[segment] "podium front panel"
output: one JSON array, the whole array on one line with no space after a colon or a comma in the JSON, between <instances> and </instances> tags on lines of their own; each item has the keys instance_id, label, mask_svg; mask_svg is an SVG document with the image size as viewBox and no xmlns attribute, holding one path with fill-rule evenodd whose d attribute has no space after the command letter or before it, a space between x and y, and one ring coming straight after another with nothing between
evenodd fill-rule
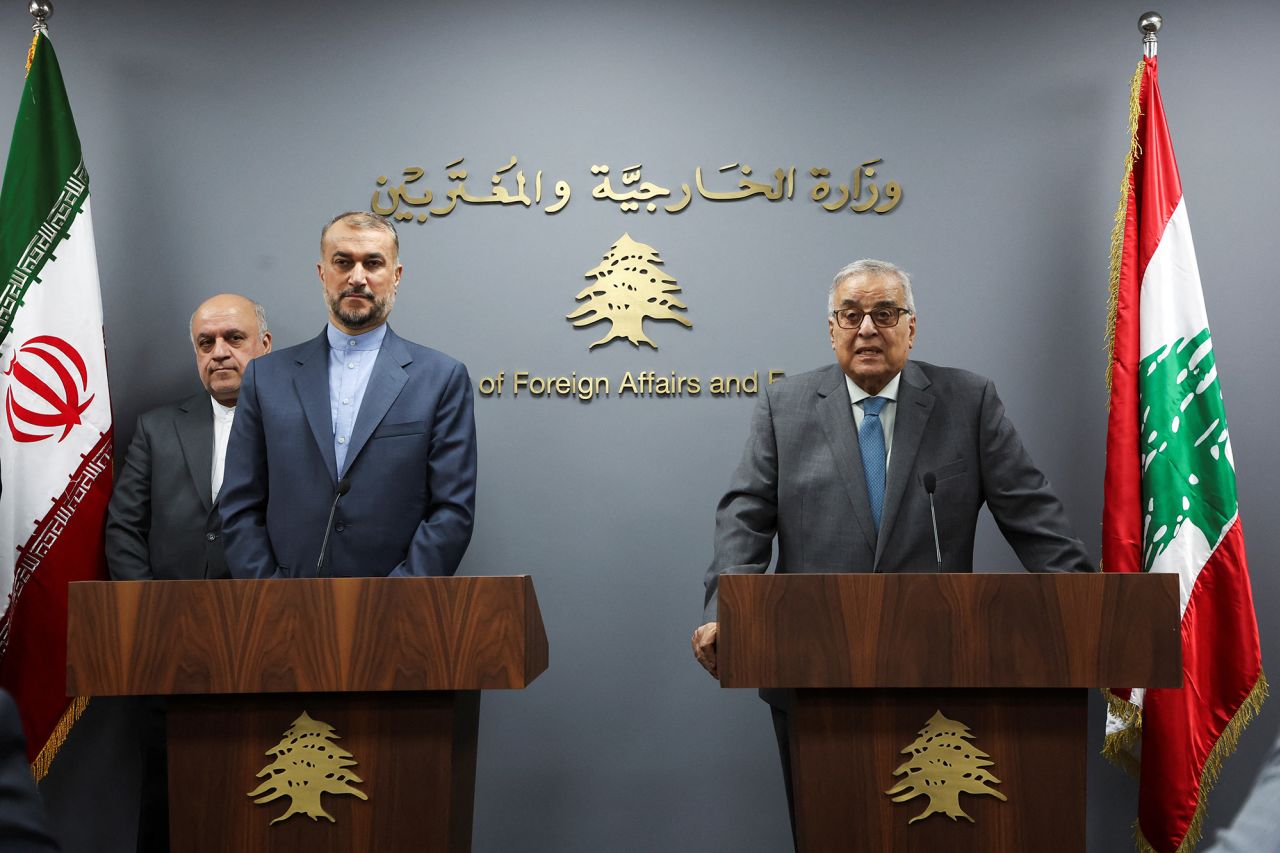
<instances>
[{"instance_id":1,"label":"podium front panel","mask_svg":"<svg viewBox=\"0 0 1280 853\"><path fill-rule=\"evenodd\" d=\"M386 694L294 694L188 697L169 700L168 722L171 849L192 853L350 853L355 850L382 853L466 853L471 842L479 697L479 692ZM340 771L360 779L347 784L368 799L349 794L322 794L317 801L333 821L299 812L272 825L272 821L288 813L294 801L288 794L258 805L248 794L267 780L257 774L280 762L279 747L289 745L287 734L303 712L322 725L327 753L349 754ZM300 783L285 771L270 794Z\"/></svg>"}]
</instances>

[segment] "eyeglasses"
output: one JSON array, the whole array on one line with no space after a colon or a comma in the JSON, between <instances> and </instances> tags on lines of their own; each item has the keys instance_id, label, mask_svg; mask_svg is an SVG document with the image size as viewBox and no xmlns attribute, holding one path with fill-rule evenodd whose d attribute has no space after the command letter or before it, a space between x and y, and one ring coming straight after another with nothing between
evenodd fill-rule
<instances>
[{"instance_id":1,"label":"eyeglasses","mask_svg":"<svg viewBox=\"0 0 1280 853\"><path fill-rule=\"evenodd\" d=\"M855 330L860 328L865 317L870 316L874 325L881 329L894 327L899 324L900 315L913 313L910 309L899 307L879 307L866 312L856 308L844 308L833 311L831 315L840 329Z\"/></svg>"}]
</instances>

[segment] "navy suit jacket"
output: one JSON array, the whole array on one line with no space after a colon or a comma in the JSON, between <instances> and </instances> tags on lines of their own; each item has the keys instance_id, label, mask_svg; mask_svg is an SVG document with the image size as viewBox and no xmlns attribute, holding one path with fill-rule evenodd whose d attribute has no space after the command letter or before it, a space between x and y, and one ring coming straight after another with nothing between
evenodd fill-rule
<instances>
[{"instance_id":1,"label":"navy suit jacket","mask_svg":"<svg viewBox=\"0 0 1280 853\"><path fill-rule=\"evenodd\" d=\"M472 534L477 460L471 384L465 365L437 351L406 341L388 328L358 413L342 474L351 487L337 505L324 572L328 576L439 576L454 575ZM310 341L254 359L245 370L229 445L220 500L227 565L233 578L314 577L339 476L336 466L328 378L330 349L325 332Z\"/></svg>"}]
</instances>

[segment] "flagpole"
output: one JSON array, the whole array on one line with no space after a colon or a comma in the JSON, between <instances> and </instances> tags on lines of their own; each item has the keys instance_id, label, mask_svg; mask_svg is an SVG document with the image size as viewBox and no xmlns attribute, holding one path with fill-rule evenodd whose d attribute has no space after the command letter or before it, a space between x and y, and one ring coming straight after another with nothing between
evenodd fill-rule
<instances>
[{"instance_id":1,"label":"flagpole","mask_svg":"<svg viewBox=\"0 0 1280 853\"><path fill-rule=\"evenodd\" d=\"M1162 15L1157 12L1149 11L1142 14L1138 23L1140 31L1144 34L1143 41L1144 57L1149 58L1157 57L1157 34L1163 23ZM33 7L38 0L33 0Z\"/></svg>"},{"instance_id":2,"label":"flagpole","mask_svg":"<svg viewBox=\"0 0 1280 853\"><path fill-rule=\"evenodd\" d=\"M46 23L47 19L53 15L53 6L51 0L31 0L28 6L29 13L35 18L35 22L32 27L33 31L43 34L47 36L48 34Z\"/></svg>"}]
</instances>

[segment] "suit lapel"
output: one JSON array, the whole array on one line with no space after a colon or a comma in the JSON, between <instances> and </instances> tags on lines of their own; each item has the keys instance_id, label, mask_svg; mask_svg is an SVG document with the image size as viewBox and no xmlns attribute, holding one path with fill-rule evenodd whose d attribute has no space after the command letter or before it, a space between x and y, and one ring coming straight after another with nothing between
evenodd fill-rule
<instances>
[{"instance_id":1,"label":"suit lapel","mask_svg":"<svg viewBox=\"0 0 1280 853\"><path fill-rule=\"evenodd\" d=\"M326 330L299 350L296 356L296 368L294 376L294 386L314 438L335 482L337 481L332 414L330 404L328 365L329 359L329 347Z\"/></svg>"},{"instance_id":2,"label":"suit lapel","mask_svg":"<svg viewBox=\"0 0 1280 853\"><path fill-rule=\"evenodd\" d=\"M876 563L877 567L889 539L907 488L935 400L934 395L926 390L931 382L914 363L908 361L902 370L899 386L891 455L887 481L885 503L879 539L876 550Z\"/></svg>"},{"instance_id":3,"label":"suit lapel","mask_svg":"<svg viewBox=\"0 0 1280 853\"><path fill-rule=\"evenodd\" d=\"M206 512L212 510L211 479L213 456L213 418L212 403L208 395L198 395L183 402L174 420L175 430L195 490Z\"/></svg>"},{"instance_id":4,"label":"suit lapel","mask_svg":"<svg viewBox=\"0 0 1280 853\"><path fill-rule=\"evenodd\" d=\"M827 380L819 387L818 419L835 459L839 479L843 483L853 508L855 517L866 541L873 546L877 538L866 487L852 410L843 372L836 365L829 369Z\"/></svg>"},{"instance_id":5,"label":"suit lapel","mask_svg":"<svg viewBox=\"0 0 1280 853\"><path fill-rule=\"evenodd\" d=\"M403 368L413 361L402 341L389 327L379 351L363 397L353 430L346 458L346 467L349 471L376 428L381 422L407 382L409 376Z\"/></svg>"}]
</instances>

